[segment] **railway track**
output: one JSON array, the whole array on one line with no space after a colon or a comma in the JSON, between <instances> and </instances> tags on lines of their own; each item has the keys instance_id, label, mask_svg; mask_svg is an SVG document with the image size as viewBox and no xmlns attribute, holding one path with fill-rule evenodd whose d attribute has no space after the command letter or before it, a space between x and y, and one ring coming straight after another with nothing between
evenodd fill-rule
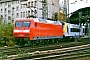
<instances>
[{"instance_id":1,"label":"railway track","mask_svg":"<svg viewBox=\"0 0 90 60\"><path fill-rule=\"evenodd\" d=\"M55 45L49 44L48 46L44 45L42 45L42 47L38 46L39 47L34 47L34 48L26 46L22 47L17 46L11 47L6 47L0 48L0 53L7 55L17 54L18 52L22 52L22 51L26 53L28 51L29 52L33 52L37 50L41 51L42 50L52 49L56 49L59 48L57 47L62 48L62 44L60 43L58 44L53 44ZM87 44L85 43L80 42L74 43L70 42L72 43L68 42L71 44L66 44L65 42L63 48L66 47L77 45L78 45ZM49 45L50 45L50 46L49 47ZM45 47L43 47L43 46L44 46Z\"/></svg>"},{"instance_id":2,"label":"railway track","mask_svg":"<svg viewBox=\"0 0 90 60\"><path fill-rule=\"evenodd\" d=\"M39 51L35 53L35 52L30 54L30 56L34 56L30 58L31 57L25 59L28 60L45 60L43 59L47 60L51 60L50 59L54 60L58 60L71 59L77 58L81 57L90 56L90 44L86 44L88 45L84 45L73 47L65 48L52 50L43 51ZM34 58L33 59L33 57L34 57Z\"/></svg>"},{"instance_id":3,"label":"railway track","mask_svg":"<svg viewBox=\"0 0 90 60\"><path fill-rule=\"evenodd\" d=\"M62 43L55 44L51 45L53 44L39 46L31 47L26 46L22 47L17 46L11 47L6 47L0 48L0 59L10 59L8 60L13 59L17 59L21 58L19 59L25 58L25 59L29 57L30 57L31 60L34 56L35 57L37 58L37 56L42 56L40 57L46 56L46 57L52 54L50 53L45 54L47 53L44 54L37 54L42 51L46 51L51 52L51 50L57 49L61 49L75 46L84 45L88 43L78 42L72 42L66 43L68 42L64 43L66 42ZM54 53L52 51L53 56L56 52ZM33 54L30 53L37 53L33 55ZM58 52L57 54L59 54ZM44 47L43 48L43 46L44 46Z\"/></svg>"},{"instance_id":4,"label":"railway track","mask_svg":"<svg viewBox=\"0 0 90 60\"><path fill-rule=\"evenodd\" d=\"M84 45L72 47L65 48L55 49L50 50L50 49L43 50L39 50L37 49L36 51L32 51L31 53L31 51L20 53L22 54L15 54L9 55L5 58L1 58L1 59L5 59L14 60L20 59L29 60L27 59L32 60L39 60L46 59L44 60L48 59L46 60L54 59L52 60L57 59L58 60L69 59L76 58L84 56L90 56L89 52L90 54L90 44L86 44L88 45ZM39 47L39 49L40 49L40 48ZM43 47L43 49L44 49L44 48Z\"/></svg>"},{"instance_id":5,"label":"railway track","mask_svg":"<svg viewBox=\"0 0 90 60\"><path fill-rule=\"evenodd\" d=\"M68 44L66 43L62 44L64 45L60 44L57 44L45 46L43 47L44 46L38 47L32 47L34 48L30 47L26 46L28 47L21 47L15 46L17 47L13 46L15 47L6 47L0 48L0 53L7 55L12 55L13 54L14 55L19 53L20 52L26 53L27 52L33 52L39 50L39 51L51 49L54 49L66 47L72 46ZM72 44L73 47L75 44L75 46L78 45L82 45L83 43L76 42L78 43L76 43L72 42L69 44ZM59 47L62 46L64 47Z\"/></svg>"}]
</instances>

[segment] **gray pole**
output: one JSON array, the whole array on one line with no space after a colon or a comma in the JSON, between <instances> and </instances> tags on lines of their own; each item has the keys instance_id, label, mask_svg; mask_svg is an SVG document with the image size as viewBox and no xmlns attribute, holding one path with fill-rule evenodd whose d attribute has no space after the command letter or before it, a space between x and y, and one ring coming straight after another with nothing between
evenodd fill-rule
<instances>
[{"instance_id":1,"label":"gray pole","mask_svg":"<svg viewBox=\"0 0 90 60\"><path fill-rule=\"evenodd\" d=\"M79 25L81 30L81 21L80 21L82 14L82 12L79 12ZM80 36L80 30L79 32L79 38Z\"/></svg>"},{"instance_id":2,"label":"gray pole","mask_svg":"<svg viewBox=\"0 0 90 60\"><path fill-rule=\"evenodd\" d=\"M81 22L80 20L82 16L82 12L79 12L79 24L80 26Z\"/></svg>"},{"instance_id":3,"label":"gray pole","mask_svg":"<svg viewBox=\"0 0 90 60\"><path fill-rule=\"evenodd\" d=\"M42 14L43 18L48 18L48 8L47 1L46 0L42 0Z\"/></svg>"},{"instance_id":4,"label":"gray pole","mask_svg":"<svg viewBox=\"0 0 90 60\"><path fill-rule=\"evenodd\" d=\"M65 10L63 10L64 16L63 17L65 22L66 22L67 12L67 7L66 0L64 0L64 5L63 9Z\"/></svg>"},{"instance_id":5,"label":"gray pole","mask_svg":"<svg viewBox=\"0 0 90 60\"><path fill-rule=\"evenodd\" d=\"M68 2L68 22L70 22L69 15L69 0L68 0L67 4Z\"/></svg>"}]
</instances>

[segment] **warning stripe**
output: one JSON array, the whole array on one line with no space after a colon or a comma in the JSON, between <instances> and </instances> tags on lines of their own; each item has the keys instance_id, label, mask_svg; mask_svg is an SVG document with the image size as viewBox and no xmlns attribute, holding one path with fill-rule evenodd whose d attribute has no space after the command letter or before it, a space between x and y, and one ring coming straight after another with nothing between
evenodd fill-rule
<instances>
[{"instance_id":1,"label":"warning stripe","mask_svg":"<svg viewBox=\"0 0 90 60\"><path fill-rule=\"evenodd\" d=\"M66 24L64 24L63 32L65 33L66 31Z\"/></svg>"}]
</instances>

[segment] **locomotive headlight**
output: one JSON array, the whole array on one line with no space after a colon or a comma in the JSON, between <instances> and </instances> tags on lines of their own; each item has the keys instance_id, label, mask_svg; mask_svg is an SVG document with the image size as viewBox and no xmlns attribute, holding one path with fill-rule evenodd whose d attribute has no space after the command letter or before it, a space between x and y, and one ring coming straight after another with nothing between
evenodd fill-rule
<instances>
[{"instance_id":1,"label":"locomotive headlight","mask_svg":"<svg viewBox=\"0 0 90 60\"><path fill-rule=\"evenodd\" d=\"M29 36L27 33L26 36Z\"/></svg>"},{"instance_id":2,"label":"locomotive headlight","mask_svg":"<svg viewBox=\"0 0 90 60\"><path fill-rule=\"evenodd\" d=\"M14 34L14 36L17 36L17 34Z\"/></svg>"}]
</instances>

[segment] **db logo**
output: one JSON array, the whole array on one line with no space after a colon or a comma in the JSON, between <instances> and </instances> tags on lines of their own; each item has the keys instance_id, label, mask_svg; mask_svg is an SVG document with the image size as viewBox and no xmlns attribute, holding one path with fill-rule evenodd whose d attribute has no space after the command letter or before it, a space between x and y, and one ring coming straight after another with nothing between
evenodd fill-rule
<instances>
[{"instance_id":1,"label":"db logo","mask_svg":"<svg viewBox=\"0 0 90 60\"><path fill-rule=\"evenodd\" d=\"M23 32L23 30L20 30L20 32Z\"/></svg>"},{"instance_id":2,"label":"db logo","mask_svg":"<svg viewBox=\"0 0 90 60\"><path fill-rule=\"evenodd\" d=\"M22 29L21 27L20 32L23 32L23 28Z\"/></svg>"}]
</instances>

